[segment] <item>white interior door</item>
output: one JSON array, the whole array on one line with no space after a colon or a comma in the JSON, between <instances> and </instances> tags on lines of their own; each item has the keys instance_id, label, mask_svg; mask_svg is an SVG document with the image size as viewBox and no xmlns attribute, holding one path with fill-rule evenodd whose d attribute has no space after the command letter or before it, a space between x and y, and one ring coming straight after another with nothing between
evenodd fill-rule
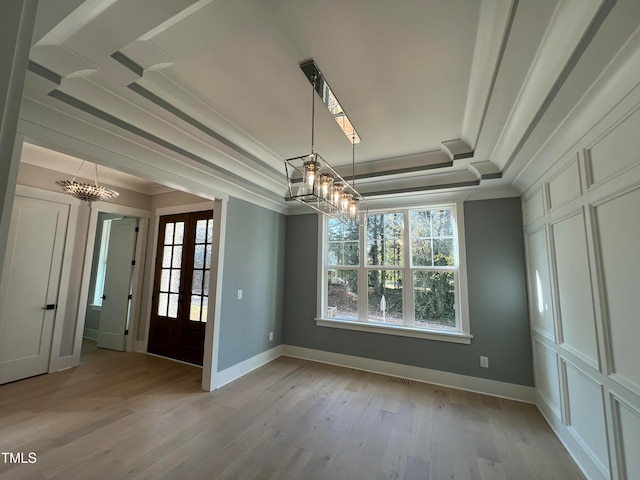
<instances>
[{"instance_id":1,"label":"white interior door","mask_svg":"<svg viewBox=\"0 0 640 480\"><path fill-rule=\"evenodd\" d=\"M102 304L100 318L97 347L123 351L125 346L125 332L127 325L129 306L129 295L131 291L132 263L135 256L137 218L125 218L111 221Z\"/></svg>"},{"instance_id":2,"label":"white interior door","mask_svg":"<svg viewBox=\"0 0 640 480\"><path fill-rule=\"evenodd\" d=\"M57 300L69 211L69 205L21 196L15 196L5 260L0 283L0 384L48 372L53 331L57 308Z\"/></svg>"}]
</instances>

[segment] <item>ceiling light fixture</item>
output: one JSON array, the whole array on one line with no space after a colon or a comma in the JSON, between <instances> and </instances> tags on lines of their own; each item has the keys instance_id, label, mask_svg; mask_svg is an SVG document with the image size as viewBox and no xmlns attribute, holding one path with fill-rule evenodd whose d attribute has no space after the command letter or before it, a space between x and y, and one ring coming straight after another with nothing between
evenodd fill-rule
<instances>
[{"instance_id":1,"label":"ceiling light fixture","mask_svg":"<svg viewBox=\"0 0 640 480\"><path fill-rule=\"evenodd\" d=\"M76 178L85 161L83 160L77 170L75 175L72 180L57 180L55 183L61 187L66 192L74 197L87 202L111 200L119 196L119 192L109 188L99 185L98 176L97 164L94 164L95 170L94 184L80 183L76 181Z\"/></svg>"},{"instance_id":2,"label":"ceiling light fixture","mask_svg":"<svg viewBox=\"0 0 640 480\"><path fill-rule=\"evenodd\" d=\"M284 160L289 190L289 198L297 201L311 208L324 215L337 217L354 222L359 222L359 214L361 207L366 205L363 198L355 189L355 144L360 142L360 138L313 60L301 64L301 68L311 83L312 87L311 132L311 154L291 158ZM314 151L315 109L315 93L318 93L352 144L352 163L353 179L350 185L330 164Z\"/></svg>"},{"instance_id":3,"label":"ceiling light fixture","mask_svg":"<svg viewBox=\"0 0 640 480\"><path fill-rule=\"evenodd\" d=\"M325 105L336 121L348 139L353 143L360 143L361 140L352 124L323 75L313 60L309 60L300 64L302 70L322 100Z\"/></svg>"}]
</instances>

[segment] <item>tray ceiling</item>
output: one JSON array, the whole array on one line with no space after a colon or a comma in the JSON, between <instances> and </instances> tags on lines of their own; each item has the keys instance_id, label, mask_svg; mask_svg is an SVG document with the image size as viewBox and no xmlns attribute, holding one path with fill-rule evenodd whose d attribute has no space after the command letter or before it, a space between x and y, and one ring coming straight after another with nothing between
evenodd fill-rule
<instances>
[{"instance_id":1,"label":"tray ceiling","mask_svg":"<svg viewBox=\"0 0 640 480\"><path fill-rule=\"evenodd\" d=\"M58 2L41 2L33 41L22 116L26 123L55 131L67 137L80 136L71 119L95 129L82 139L106 150L123 154L132 142L157 155L158 168L172 164L198 170L225 185L256 193L268 203L285 206L286 184L282 159L310 153L312 87L298 65L314 58L363 140L356 148L356 176L361 192L373 198L450 189L490 189L510 187L517 175L575 105L640 23L640 11L631 0L449 0L445 1L325 0L313 2L294 0L69 0ZM351 176L351 145L317 97L315 149L345 176Z\"/></svg>"}]
</instances>

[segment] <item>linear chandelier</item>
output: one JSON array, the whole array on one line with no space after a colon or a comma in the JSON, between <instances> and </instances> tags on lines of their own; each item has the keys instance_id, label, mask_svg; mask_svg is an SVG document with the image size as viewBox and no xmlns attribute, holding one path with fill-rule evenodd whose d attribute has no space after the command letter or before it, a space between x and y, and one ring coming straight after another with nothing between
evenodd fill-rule
<instances>
[{"instance_id":1,"label":"linear chandelier","mask_svg":"<svg viewBox=\"0 0 640 480\"><path fill-rule=\"evenodd\" d=\"M94 184L81 183L77 182L76 178L85 161L83 160L77 170L75 175L72 180L62 179L55 182L58 185L67 193L78 199L89 202L110 200L119 196L119 192L115 190L100 185L98 181L98 175L97 164L94 164L95 168Z\"/></svg>"},{"instance_id":2,"label":"linear chandelier","mask_svg":"<svg viewBox=\"0 0 640 480\"><path fill-rule=\"evenodd\" d=\"M289 158L284 161L289 189L289 199L297 201L324 215L341 218L350 221L359 222L359 212L367 207L364 199L355 188L355 144L360 142L360 138L314 61L310 60L299 65L312 84L311 121L311 153L297 157ZM315 107L315 96L317 92L351 143L352 155L351 159L353 175L352 183L347 182L327 161L314 151Z\"/></svg>"},{"instance_id":3,"label":"linear chandelier","mask_svg":"<svg viewBox=\"0 0 640 480\"><path fill-rule=\"evenodd\" d=\"M314 61L311 60L300 65L312 86L311 133L311 154L285 159L285 166L289 190L289 199L297 201L315 210L321 214L355 222L359 222L359 213L367 204L355 188L355 144L361 140ZM317 92L351 143L352 147L352 165L353 177L350 185L330 164L314 151L315 100Z\"/></svg>"}]
</instances>

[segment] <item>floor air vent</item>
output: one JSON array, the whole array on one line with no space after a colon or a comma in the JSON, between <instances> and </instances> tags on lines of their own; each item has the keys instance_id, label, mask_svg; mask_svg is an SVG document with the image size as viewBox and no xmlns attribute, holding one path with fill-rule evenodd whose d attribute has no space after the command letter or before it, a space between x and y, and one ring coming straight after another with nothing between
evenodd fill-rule
<instances>
[{"instance_id":1,"label":"floor air vent","mask_svg":"<svg viewBox=\"0 0 640 480\"><path fill-rule=\"evenodd\" d=\"M392 382L405 385L409 385L410 383L410 381L405 379L394 377L388 377L388 380Z\"/></svg>"}]
</instances>

